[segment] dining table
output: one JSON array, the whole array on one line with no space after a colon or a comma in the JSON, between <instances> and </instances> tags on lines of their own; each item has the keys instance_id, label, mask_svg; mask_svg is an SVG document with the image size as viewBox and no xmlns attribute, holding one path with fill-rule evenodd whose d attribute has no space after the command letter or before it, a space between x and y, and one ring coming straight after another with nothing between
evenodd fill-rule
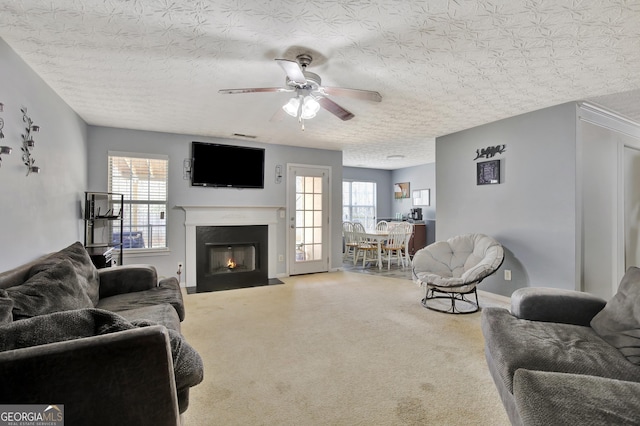
<instances>
[{"instance_id":1,"label":"dining table","mask_svg":"<svg viewBox=\"0 0 640 426\"><path fill-rule=\"evenodd\" d=\"M371 229L369 230L365 230L365 236L368 240L377 245L378 267L382 270L382 243L388 238L389 234L389 230L383 230Z\"/></svg>"},{"instance_id":2,"label":"dining table","mask_svg":"<svg viewBox=\"0 0 640 426\"><path fill-rule=\"evenodd\" d=\"M377 245L377 249L378 265L379 269L382 269L382 243L389 238L389 230L367 229L369 230L365 230L365 236L368 240ZM405 244L404 255L406 260L409 265L411 264L411 260L408 251L408 241L411 236L407 235Z\"/></svg>"}]
</instances>

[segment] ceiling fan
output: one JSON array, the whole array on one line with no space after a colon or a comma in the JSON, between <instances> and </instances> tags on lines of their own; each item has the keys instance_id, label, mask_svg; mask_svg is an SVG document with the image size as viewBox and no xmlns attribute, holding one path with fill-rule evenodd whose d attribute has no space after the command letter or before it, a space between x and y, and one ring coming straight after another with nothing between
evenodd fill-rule
<instances>
[{"instance_id":1,"label":"ceiling fan","mask_svg":"<svg viewBox=\"0 0 640 426\"><path fill-rule=\"evenodd\" d=\"M277 112L272 119L279 118L279 114L283 111L296 118L302 123L305 119L313 118L321 107L333 114L344 121L349 120L355 115L327 97L327 95L336 96L345 96L362 100L379 102L383 99L378 92L373 91L335 87L322 86L320 76L305 69L312 63L312 56L308 54L299 54L295 61L286 59L275 59L286 73L285 87L222 89L218 93L229 94L271 92L288 92L295 93L294 97Z\"/></svg>"}]
</instances>

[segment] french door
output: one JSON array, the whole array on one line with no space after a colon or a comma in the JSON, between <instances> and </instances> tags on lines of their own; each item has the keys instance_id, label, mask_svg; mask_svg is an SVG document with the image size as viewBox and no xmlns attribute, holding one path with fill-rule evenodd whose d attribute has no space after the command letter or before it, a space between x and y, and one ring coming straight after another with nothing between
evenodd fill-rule
<instances>
[{"instance_id":1,"label":"french door","mask_svg":"<svg viewBox=\"0 0 640 426\"><path fill-rule=\"evenodd\" d=\"M295 275L329 271L329 184L330 168L312 166L288 165L287 181L289 226L288 233L288 253L289 275Z\"/></svg>"}]
</instances>

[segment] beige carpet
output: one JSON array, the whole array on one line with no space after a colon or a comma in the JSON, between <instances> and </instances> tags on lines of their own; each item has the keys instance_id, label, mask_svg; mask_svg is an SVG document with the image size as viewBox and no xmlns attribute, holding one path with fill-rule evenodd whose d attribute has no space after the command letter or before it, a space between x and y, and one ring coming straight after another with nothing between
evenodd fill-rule
<instances>
[{"instance_id":1,"label":"beige carpet","mask_svg":"<svg viewBox=\"0 0 640 426\"><path fill-rule=\"evenodd\" d=\"M184 425L509 425L509 423L485 363L479 313L455 316L429 311L419 304L423 292L412 281L346 272L338 272L285 278L283 285L185 295L187 314L181 331L202 356L205 366L205 381L191 390L190 405L184 416Z\"/></svg>"}]
</instances>

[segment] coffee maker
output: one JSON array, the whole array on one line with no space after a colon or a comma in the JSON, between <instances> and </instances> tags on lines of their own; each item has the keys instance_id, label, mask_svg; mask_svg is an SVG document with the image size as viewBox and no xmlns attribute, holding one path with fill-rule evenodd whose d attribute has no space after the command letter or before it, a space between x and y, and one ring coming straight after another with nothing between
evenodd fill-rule
<instances>
[{"instance_id":1,"label":"coffee maker","mask_svg":"<svg viewBox=\"0 0 640 426\"><path fill-rule=\"evenodd\" d=\"M410 215L411 219L416 220L421 220L423 219L422 214L422 208L413 208L412 210L411 208Z\"/></svg>"}]
</instances>

